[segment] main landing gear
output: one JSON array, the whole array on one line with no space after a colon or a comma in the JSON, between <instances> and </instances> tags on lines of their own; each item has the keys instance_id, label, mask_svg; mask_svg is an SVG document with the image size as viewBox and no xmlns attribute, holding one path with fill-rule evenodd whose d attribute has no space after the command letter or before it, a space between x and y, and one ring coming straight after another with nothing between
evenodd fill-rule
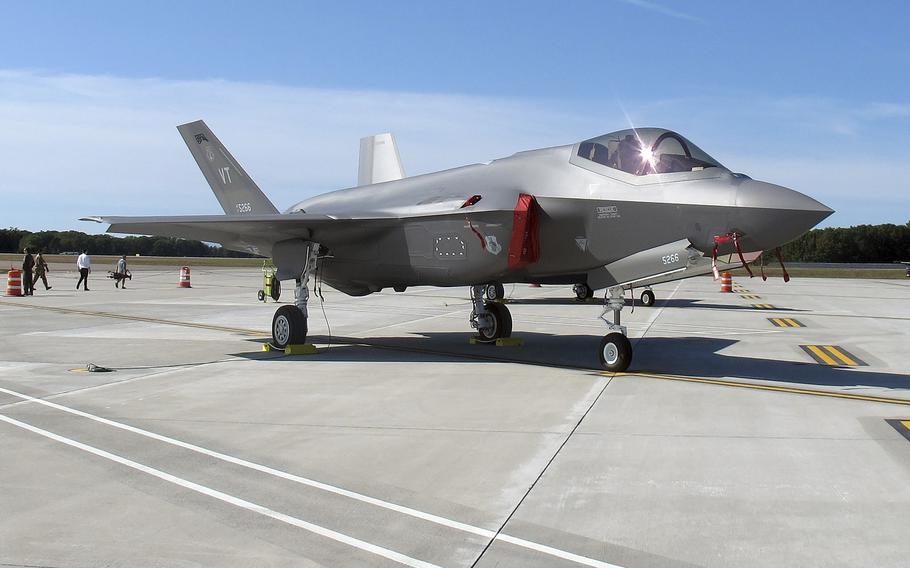
<instances>
[{"instance_id":1,"label":"main landing gear","mask_svg":"<svg viewBox=\"0 0 910 568\"><path fill-rule=\"evenodd\" d=\"M615 287L608 290L603 312L600 317L607 323L610 331L601 341L599 351L599 357L602 367L608 372L623 372L628 368L632 358L632 347L627 337L627 328L621 325L620 313L625 304L624 291L622 287ZM607 313L613 311L612 323L609 321Z\"/></svg>"},{"instance_id":2,"label":"main landing gear","mask_svg":"<svg viewBox=\"0 0 910 568\"><path fill-rule=\"evenodd\" d=\"M282 349L289 345L305 343L308 331L307 320L308 316L307 307L309 292L308 286L310 279L315 272L319 245L315 243L308 243L306 262L301 276L296 280L295 297L295 306L288 305L282 306L274 313L272 325L272 340L275 347Z\"/></svg>"},{"instance_id":3,"label":"main landing gear","mask_svg":"<svg viewBox=\"0 0 910 568\"><path fill-rule=\"evenodd\" d=\"M650 307L653 306L656 300L654 293L650 287L646 287L642 292L640 298L642 305L646 307Z\"/></svg>"},{"instance_id":4,"label":"main landing gear","mask_svg":"<svg viewBox=\"0 0 910 568\"><path fill-rule=\"evenodd\" d=\"M594 297L594 290L586 283L578 283L573 286L573 290L575 294L578 301L584 301Z\"/></svg>"},{"instance_id":5,"label":"main landing gear","mask_svg":"<svg viewBox=\"0 0 910 568\"><path fill-rule=\"evenodd\" d=\"M510 337L512 330L512 319L508 308L503 304L494 300L502 298L501 290L502 284L490 284L488 285L476 285L471 287L471 297L473 308L470 319L471 326L477 330L476 340L483 343L494 343L497 339ZM498 285L499 290L495 290Z\"/></svg>"}]
</instances>

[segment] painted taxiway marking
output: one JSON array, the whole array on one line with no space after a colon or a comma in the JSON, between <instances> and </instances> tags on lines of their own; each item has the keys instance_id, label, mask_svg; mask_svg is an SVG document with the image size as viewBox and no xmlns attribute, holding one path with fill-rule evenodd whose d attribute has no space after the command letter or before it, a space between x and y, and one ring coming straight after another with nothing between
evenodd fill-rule
<instances>
[{"instance_id":1,"label":"painted taxiway marking","mask_svg":"<svg viewBox=\"0 0 910 568\"><path fill-rule=\"evenodd\" d=\"M798 328L807 327L803 323L798 320L791 318L767 318L774 326L779 327L787 327Z\"/></svg>"},{"instance_id":2,"label":"painted taxiway marking","mask_svg":"<svg viewBox=\"0 0 910 568\"><path fill-rule=\"evenodd\" d=\"M168 482L247 510L305 530L312 533L385 558L404 565L416 568L442 568L435 565L338 532L239 498L114 454L0 414L0 420L9 424L100 457L131 468Z\"/></svg>"},{"instance_id":3,"label":"painted taxiway marking","mask_svg":"<svg viewBox=\"0 0 910 568\"><path fill-rule=\"evenodd\" d=\"M740 297L744 299L752 299L752 300L756 299L760 299L760 296L755 294L740 294Z\"/></svg>"},{"instance_id":4,"label":"painted taxiway marking","mask_svg":"<svg viewBox=\"0 0 910 568\"><path fill-rule=\"evenodd\" d=\"M22 304L0 300L0 304L26 308L45 310L61 313L93 316L166 325L178 326L229 332L260 337L270 337L270 334L262 331L242 328L186 322L140 316L119 314L108 312L70 308L64 308L30 304Z\"/></svg>"},{"instance_id":5,"label":"painted taxiway marking","mask_svg":"<svg viewBox=\"0 0 910 568\"><path fill-rule=\"evenodd\" d=\"M620 568L618 566L531 541L501 533L497 536L495 531L471 525L376 498L245 460L152 432L52 402L0 387L0 392L20 398L24 401L39 404L172 445L252 470L379 507L464 532L498 540L584 565L596 568Z\"/></svg>"},{"instance_id":6,"label":"painted taxiway marking","mask_svg":"<svg viewBox=\"0 0 910 568\"><path fill-rule=\"evenodd\" d=\"M885 421L890 424L896 430L910 442L910 420L894 420L890 419Z\"/></svg>"},{"instance_id":7,"label":"painted taxiway marking","mask_svg":"<svg viewBox=\"0 0 910 568\"><path fill-rule=\"evenodd\" d=\"M634 377L715 385L758 390L825 397L910 406L910 399L905 399L862 395L840 392L779 386L718 379L711 379L664 374L641 372L626 372L622 373L602 373L606 376L625 377Z\"/></svg>"},{"instance_id":8,"label":"painted taxiway marking","mask_svg":"<svg viewBox=\"0 0 910 568\"><path fill-rule=\"evenodd\" d=\"M818 363L833 366L867 366L867 364L841 347L832 345L800 345L800 347Z\"/></svg>"},{"instance_id":9,"label":"painted taxiway marking","mask_svg":"<svg viewBox=\"0 0 910 568\"><path fill-rule=\"evenodd\" d=\"M772 310L778 308L770 304L763 303L759 304L752 304L752 308L757 309L768 309Z\"/></svg>"}]
</instances>

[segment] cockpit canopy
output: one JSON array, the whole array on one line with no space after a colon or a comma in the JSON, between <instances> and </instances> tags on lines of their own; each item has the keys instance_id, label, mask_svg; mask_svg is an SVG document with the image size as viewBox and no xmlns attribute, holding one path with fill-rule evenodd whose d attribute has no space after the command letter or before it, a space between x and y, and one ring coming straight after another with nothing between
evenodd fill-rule
<instances>
[{"instance_id":1,"label":"cockpit canopy","mask_svg":"<svg viewBox=\"0 0 910 568\"><path fill-rule=\"evenodd\" d=\"M618 131L588 140L579 144L577 153L578 157L631 174L639 176L670 173L703 171L707 168L717 167L722 168L721 164L679 134L668 130L656 128L641 128Z\"/></svg>"}]
</instances>

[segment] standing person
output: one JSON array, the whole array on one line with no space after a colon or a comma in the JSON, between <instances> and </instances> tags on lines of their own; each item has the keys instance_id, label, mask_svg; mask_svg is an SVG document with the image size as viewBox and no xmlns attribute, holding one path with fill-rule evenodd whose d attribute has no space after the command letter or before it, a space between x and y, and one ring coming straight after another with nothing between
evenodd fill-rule
<instances>
[{"instance_id":1,"label":"standing person","mask_svg":"<svg viewBox=\"0 0 910 568\"><path fill-rule=\"evenodd\" d=\"M33 271L35 266L35 262L28 247L24 249L25 255L22 264L22 278L23 296L29 296L33 295L34 287Z\"/></svg>"},{"instance_id":2,"label":"standing person","mask_svg":"<svg viewBox=\"0 0 910 568\"><path fill-rule=\"evenodd\" d=\"M125 285L127 273L126 255L122 255L117 263L116 272L121 278L115 278L115 287L118 287L122 282L122 289L125 289Z\"/></svg>"},{"instance_id":3,"label":"standing person","mask_svg":"<svg viewBox=\"0 0 910 568\"><path fill-rule=\"evenodd\" d=\"M35 258L35 277L32 285L34 285L39 278L44 284L46 290L49 290L53 287L48 285L46 273L49 272L49 267L42 254L39 250Z\"/></svg>"},{"instance_id":4,"label":"standing person","mask_svg":"<svg viewBox=\"0 0 910 568\"><path fill-rule=\"evenodd\" d=\"M89 291L88 287L88 277L91 270L91 260L85 249L79 256L76 264L80 274L80 277L76 285L76 289L78 290L79 286L84 283L84 291Z\"/></svg>"}]
</instances>

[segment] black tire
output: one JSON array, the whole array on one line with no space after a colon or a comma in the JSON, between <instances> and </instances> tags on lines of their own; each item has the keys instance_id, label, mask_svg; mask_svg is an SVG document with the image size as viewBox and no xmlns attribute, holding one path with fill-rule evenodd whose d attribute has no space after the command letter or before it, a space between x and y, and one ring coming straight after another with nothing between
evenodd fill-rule
<instances>
[{"instance_id":1,"label":"black tire","mask_svg":"<svg viewBox=\"0 0 910 568\"><path fill-rule=\"evenodd\" d=\"M482 342L487 343L494 343L497 339L511 336L512 328L512 320L511 315L508 309L504 304L493 302L489 302L484 305L493 318L494 324L492 329L478 330L477 338Z\"/></svg>"},{"instance_id":2,"label":"black tire","mask_svg":"<svg viewBox=\"0 0 910 568\"><path fill-rule=\"evenodd\" d=\"M601 365L606 371L613 372L623 372L627 370L631 362L632 356L632 347L627 337L618 332L611 332L602 339L598 353Z\"/></svg>"},{"instance_id":3,"label":"black tire","mask_svg":"<svg viewBox=\"0 0 910 568\"><path fill-rule=\"evenodd\" d=\"M265 300L265 294L263 290L259 290L258 293L258 300L264 302Z\"/></svg>"},{"instance_id":4,"label":"black tire","mask_svg":"<svg viewBox=\"0 0 910 568\"><path fill-rule=\"evenodd\" d=\"M305 343L307 334L307 319L299 309L293 305L286 305L280 307L275 313L272 324L272 341L274 346L282 349L288 345Z\"/></svg>"},{"instance_id":5,"label":"black tire","mask_svg":"<svg viewBox=\"0 0 910 568\"><path fill-rule=\"evenodd\" d=\"M503 284L497 282L486 284L485 291L485 295L487 300L492 302L497 301L501 301L504 297L504 288Z\"/></svg>"},{"instance_id":6,"label":"black tire","mask_svg":"<svg viewBox=\"0 0 910 568\"><path fill-rule=\"evenodd\" d=\"M594 296L594 291L585 283L581 283L574 285L573 290L576 295L576 299L579 301L584 301L589 299Z\"/></svg>"},{"instance_id":7,"label":"black tire","mask_svg":"<svg viewBox=\"0 0 910 568\"><path fill-rule=\"evenodd\" d=\"M273 276L271 280L271 292L270 297L276 302L279 300L281 292L281 287L280 280Z\"/></svg>"},{"instance_id":8,"label":"black tire","mask_svg":"<svg viewBox=\"0 0 910 568\"><path fill-rule=\"evenodd\" d=\"M641 294L640 298L642 305L646 307L650 307L654 305L656 300L655 295L652 290L644 290Z\"/></svg>"}]
</instances>

